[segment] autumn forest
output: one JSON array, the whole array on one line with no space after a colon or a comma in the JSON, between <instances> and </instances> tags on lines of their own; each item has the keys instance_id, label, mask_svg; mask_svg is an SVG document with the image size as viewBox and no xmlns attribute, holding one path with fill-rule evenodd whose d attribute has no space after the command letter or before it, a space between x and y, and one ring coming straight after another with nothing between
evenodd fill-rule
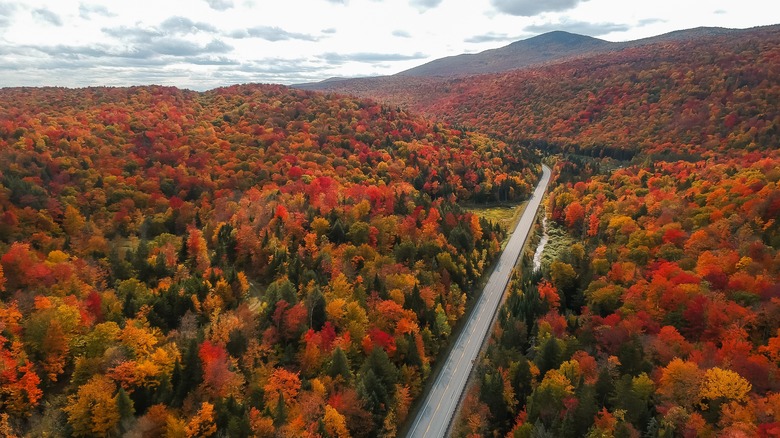
<instances>
[{"instance_id":1,"label":"autumn forest","mask_svg":"<svg viewBox=\"0 0 780 438\"><path fill-rule=\"evenodd\" d=\"M542 214L556 234L539 272L531 267L532 244L520 260L452 427L453 436L576 437L779 436L780 432L780 64L780 30L773 26L729 37L711 36L638 47L512 72L464 78L386 78L338 86L337 92L304 91L279 85L239 85L198 92L163 86L116 88L0 88L0 436L259 437L389 437L401 435L499 255L510 229L480 212L481 207L522 206L539 179L542 161L554 169L533 244L543 232Z\"/></svg>"}]
</instances>

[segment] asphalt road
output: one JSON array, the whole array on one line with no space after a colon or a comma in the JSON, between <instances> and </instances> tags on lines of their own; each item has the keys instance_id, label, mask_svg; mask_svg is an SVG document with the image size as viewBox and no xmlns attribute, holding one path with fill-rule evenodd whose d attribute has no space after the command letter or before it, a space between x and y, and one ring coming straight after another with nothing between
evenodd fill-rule
<instances>
[{"instance_id":1,"label":"asphalt road","mask_svg":"<svg viewBox=\"0 0 780 438\"><path fill-rule=\"evenodd\" d=\"M489 279L464 328L460 334L436 380L419 410L407 437L443 437L447 430L478 353L485 339L512 273L533 224L538 209L550 179L551 172L549 168L543 165L543 174L526 208Z\"/></svg>"}]
</instances>

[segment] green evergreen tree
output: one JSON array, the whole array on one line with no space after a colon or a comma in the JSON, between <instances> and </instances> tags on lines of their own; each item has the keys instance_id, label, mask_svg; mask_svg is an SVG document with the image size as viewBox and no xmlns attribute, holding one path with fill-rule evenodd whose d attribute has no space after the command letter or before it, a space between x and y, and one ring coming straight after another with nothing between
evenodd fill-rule
<instances>
[{"instance_id":1,"label":"green evergreen tree","mask_svg":"<svg viewBox=\"0 0 780 438\"><path fill-rule=\"evenodd\" d=\"M615 386L608 369L605 367L601 369L595 385L596 395L596 401L599 406L610 408L611 406L610 400L615 390Z\"/></svg>"},{"instance_id":2,"label":"green evergreen tree","mask_svg":"<svg viewBox=\"0 0 780 438\"><path fill-rule=\"evenodd\" d=\"M547 371L558 368L562 362L561 361L561 350L556 337L550 336L541 347L539 356L535 360L540 372L540 376L544 376Z\"/></svg>"},{"instance_id":3,"label":"green evergreen tree","mask_svg":"<svg viewBox=\"0 0 780 438\"><path fill-rule=\"evenodd\" d=\"M340 347L336 347L333 352L328 370L328 375L333 378L340 376L346 381L348 381L350 377L350 371L348 359L345 353Z\"/></svg>"},{"instance_id":4,"label":"green evergreen tree","mask_svg":"<svg viewBox=\"0 0 780 438\"><path fill-rule=\"evenodd\" d=\"M279 394L275 410L274 411L275 416L274 417L274 426L278 427L287 423L287 410L283 394L280 391Z\"/></svg>"},{"instance_id":5,"label":"green evergreen tree","mask_svg":"<svg viewBox=\"0 0 780 438\"><path fill-rule=\"evenodd\" d=\"M120 387L115 397L115 400L120 417L119 428L120 426L120 433L124 433L127 431L128 425L134 418L135 411L133 402L125 390Z\"/></svg>"}]
</instances>

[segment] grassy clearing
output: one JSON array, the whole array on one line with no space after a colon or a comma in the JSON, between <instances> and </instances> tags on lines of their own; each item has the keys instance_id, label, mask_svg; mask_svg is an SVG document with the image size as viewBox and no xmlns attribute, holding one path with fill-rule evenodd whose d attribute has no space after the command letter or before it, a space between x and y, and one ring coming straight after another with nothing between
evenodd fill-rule
<instances>
[{"instance_id":1,"label":"grassy clearing","mask_svg":"<svg viewBox=\"0 0 780 438\"><path fill-rule=\"evenodd\" d=\"M473 213L492 222L497 223L506 231L513 229L523 212L527 203L525 202L519 204L513 204L493 205L484 207L477 205L465 205L464 208Z\"/></svg>"},{"instance_id":2,"label":"grassy clearing","mask_svg":"<svg viewBox=\"0 0 780 438\"><path fill-rule=\"evenodd\" d=\"M549 239L543 251L541 260L542 270L547 270L553 261L557 260L563 252L568 252L572 246L576 242L564 229L559 226L552 220L548 220L548 233Z\"/></svg>"}]
</instances>

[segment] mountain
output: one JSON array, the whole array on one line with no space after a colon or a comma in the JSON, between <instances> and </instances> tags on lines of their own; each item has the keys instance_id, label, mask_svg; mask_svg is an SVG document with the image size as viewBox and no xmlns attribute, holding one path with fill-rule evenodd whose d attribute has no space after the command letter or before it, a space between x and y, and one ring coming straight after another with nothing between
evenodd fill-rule
<instances>
[{"instance_id":1,"label":"mountain","mask_svg":"<svg viewBox=\"0 0 780 438\"><path fill-rule=\"evenodd\" d=\"M554 31L527 39L514 42L506 46L481 52L476 54L464 54L438 59L414 68L398 73L399 76L461 76L499 72L517 69L610 49L616 44L596 38L560 31Z\"/></svg>"},{"instance_id":2,"label":"mountain","mask_svg":"<svg viewBox=\"0 0 780 438\"><path fill-rule=\"evenodd\" d=\"M442 58L427 63L398 73L394 75L362 78L330 78L316 83L294 84L294 88L313 90L325 90L361 94L360 90L397 82L403 83L413 78L451 78L507 72L513 70L532 68L591 56L649 45L664 43L681 42L727 35L733 35L774 27L768 26L752 29L733 29L714 27L701 27L670 32L656 36L623 42L612 42L592 37L561 31L554 31L512 43L506 46L473 54L464 54Z\"/></svg>"},{"instance_id":3,"label":"mountain","mask_svg":"<svg viewBox=\"0 0 780 438\"><path fill-rule=\"evenodd\" d=\"M345 82L335 91L370 97L494 135L512 142L529 140L551 142L621 156L628 151L672 153L670 144L683 144L685 153L750 148L776 148L780 141L780 114L777 110L778 89L776 79L780 73L776 47L780 44L780 25L740 31L696 30L659 37L619 50L537 67L488 75L447 78L417 77Z\"/></svg>"}]
</instances>

